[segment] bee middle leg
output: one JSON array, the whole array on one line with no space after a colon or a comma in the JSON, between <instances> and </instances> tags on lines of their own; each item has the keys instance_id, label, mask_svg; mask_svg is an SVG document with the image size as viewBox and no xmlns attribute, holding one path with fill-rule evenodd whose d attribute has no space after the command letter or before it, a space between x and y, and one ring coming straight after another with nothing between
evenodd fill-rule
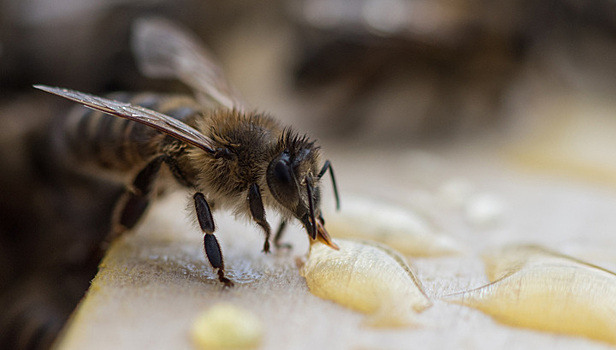
<instances>
[{"instance_id":1,"label":"bee middle leg","mask_svg":"<svg viewBox=\"0 0 616 350\"><path fill-rule=\"evenodd\" d=\"M248 198L249 205L252 217L256 222L259 225L264 229L266 235L263 250L264 253L270 253L270 244L269 242L271 234L271 230L270 226L265 217L265 212L261 195L259 187L257 184L252 184L249 189Z\"/></svg>"},{"instance_id":2,"label":"bee middle leg","mask_svg":"<svg viewBox=\"0 0 616 350\"><path fill-rule=\"evenodd\" d=\"M204 246L207 258L212 266L216 269L218 269L219 280L227 287L233 286L233 282L224 276L224 262L220 246L213 232L215 231L215 226L211 211L203 193L197 192L193 196L197 217L200 227L205 234L204 237Z\"/></svg>"}]
</instances>

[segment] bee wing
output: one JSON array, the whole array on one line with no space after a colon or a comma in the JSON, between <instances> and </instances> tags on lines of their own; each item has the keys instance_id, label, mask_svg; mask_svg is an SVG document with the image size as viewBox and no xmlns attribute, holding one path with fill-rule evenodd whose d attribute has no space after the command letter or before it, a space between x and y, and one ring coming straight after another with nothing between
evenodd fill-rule
<instances>
[{"instance_id":1,"label":"bee wing","mask_svg":"<svg viewBox=\"0 0 616 350\"><path fill-rule=\"evenodd\" d=\"M223 71L210 51L201 44L199 39L187 30L165 19L156 17L141 18L135 22L133 28L132 48L140 69L144 75L155 78L173 78L178 79L191 87L202 102L213 100L219 104L230 109L244 110L245 104L237 91L228 81L225 77Z\"/></svg>"},{"instance_id":2,"label":"bee wing","mask_svg":"<svg viewBox=\"0 0 616 350\"><path fill-rule=\"evenodd\" d=\"M204 150L209 153L215 153L215 148L213 141L195 129L188 125L171 117L143 107L131 105L131 104L103 98L73 90L42 85L34 85L35 88L57 95L84 105L89 108L122 118L128 119L148 126L156 129L175 138Z\"/></svg>"}]
</instances>

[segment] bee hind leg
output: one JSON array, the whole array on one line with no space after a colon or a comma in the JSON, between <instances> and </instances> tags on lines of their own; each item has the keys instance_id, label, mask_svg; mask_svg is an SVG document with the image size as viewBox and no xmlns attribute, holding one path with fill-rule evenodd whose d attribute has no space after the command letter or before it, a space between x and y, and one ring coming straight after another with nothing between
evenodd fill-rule
<instances>
[{"instance_id":1,"label":"bee hind leg","mask_svg":"<svg viewBox=\"0 0 616 350\"><path fill-rule=\"evenodd\" d=\"M151 200L151 193L162 164L165 163L172 173L176 180L187 187L191 187L192 183L188 181L174 158L164 153L150 161L137 175L133 181L132 186L128 187L123 198L118 204L118 210L114 218L114 226L110 239L117 237L127 230L132 229L138 222L145 212Z\"/></svg>"},{"instance_id":2,"label":"bee hind leg","mask_svg":"<svg viewBox=\"0 0 616 350\"><path fill-rule=\"evenodd\" d=\"M155 158L151 161L138 173L133 182L131 187L127 188L124 197L118 205L119 211L115 214L113 231L109 240L110 240L120 235L127 230L132 229L143 215L150 203L150 194L162 164L167 157L163 155Z\"/></svg>"},{"instance_id":3,"label":"bee hind leg","mask_svg":"<svg viewBox=\"0 0 616 350\"><path fill-rule=\"evenodd\" d=\"M218 275L219 279L226 287L230 287L234 285L232 281L225 277L224 270L224 263L222 254L219 243L213 233L215 230L215 226L210 208L203 194L199 192L196 192L193 197L198 220L200 227L205 234L204 237L204 246L207 258L213 267L218 270Z\"/></svg>"}]
</instances>

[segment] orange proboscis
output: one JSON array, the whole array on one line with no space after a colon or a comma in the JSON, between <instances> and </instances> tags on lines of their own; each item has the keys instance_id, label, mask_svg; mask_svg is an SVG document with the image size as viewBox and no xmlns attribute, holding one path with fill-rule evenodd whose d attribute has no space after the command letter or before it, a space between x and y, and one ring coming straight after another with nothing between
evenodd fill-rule
<instances>
[{"instance_id":1,"label":"orange proboscis","mask_svg":"<svg viewBox=\"0 0 616 350\"><path fill-rule=\"evenodd\" d=\"M337 244L333 242L330 236L326 230L323 224L318 220L317 221L317 240L326 245L332 248L332 249L339 250L339 248Z\"/></svg>"}]
</instances>

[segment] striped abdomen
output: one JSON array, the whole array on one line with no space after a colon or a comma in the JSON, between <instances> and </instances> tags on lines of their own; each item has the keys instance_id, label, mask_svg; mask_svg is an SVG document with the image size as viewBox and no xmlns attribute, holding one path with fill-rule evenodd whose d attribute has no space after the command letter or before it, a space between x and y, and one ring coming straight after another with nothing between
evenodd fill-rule
<instances>
[{"instance_id":1,"label":"striped abdomen","mask_svg":"<svg viewBox=\"0 0 616 350\"><path fill-rule=\"evenodd\" d=\"M82 107L75 107L70 114L61 120L58 129L60 135L55 136L62 138L63 150L75 163L86 165L87 164L113 171L127 171L141 167L154 156L175 141L170 137L159 132L154 129L138 123ZM114 93L107 96L108 98L141 106L157 111L192 125L193 119L201 114L202 108L195 100L187 96L175 95L166 95L151 93Z\"/></svg>"}]
</instances>

